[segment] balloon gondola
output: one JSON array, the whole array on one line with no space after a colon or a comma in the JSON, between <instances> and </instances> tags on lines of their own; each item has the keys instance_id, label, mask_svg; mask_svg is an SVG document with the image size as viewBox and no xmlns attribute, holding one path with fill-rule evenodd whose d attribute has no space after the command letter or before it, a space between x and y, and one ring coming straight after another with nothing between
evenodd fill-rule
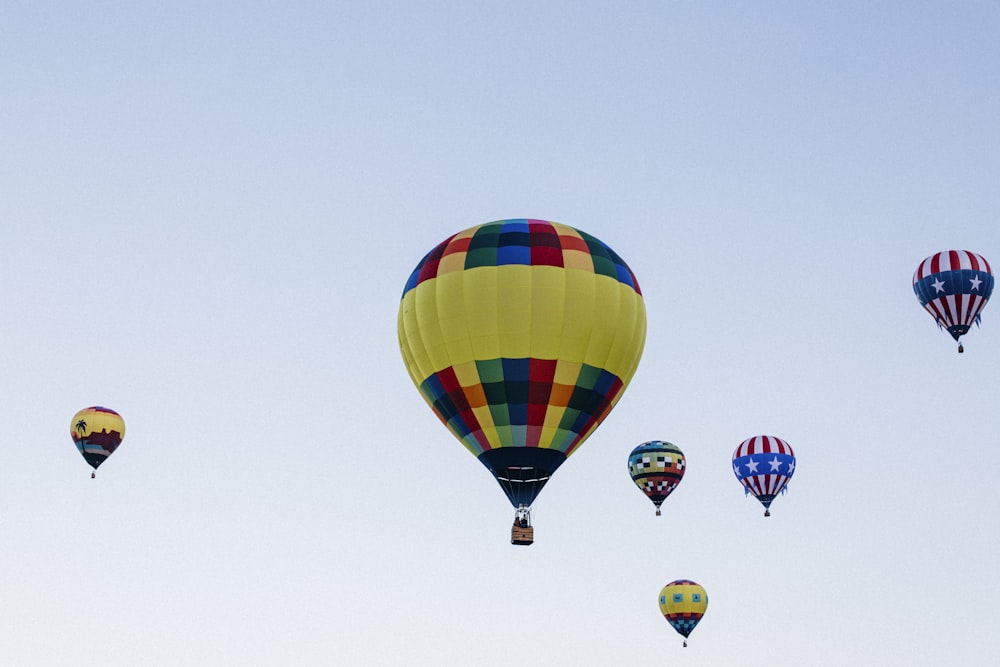
<instances>
[{"instance_id":1,"label":"balloon gondola","mask_svg":"<svg viewBox=\"0 0 1000 667\"><path fill-rule=\"evenodd\" d=\"M533 543L533 528L531 524L530 508L523 506L519 506L516 511L511 534L511 543L517 545L529 545Z\"/></svg>"},{"instance_id":2,"label":"balloon gondola","mask_svg":"<svg viewBox=\"0 0 1000 667\"><path fill-rule=\"evenodd\" d=\"M430 251L414 268L402 293L397 322L399 345L409 376L429 406L450 431L493 475L516 511L516 519L529 512L534 500L555 472L593 432L622 396L638 365L645 339L646 321L641 291L631 270L614 251L595 237L566 225L535 219L513 219L485 223L452 235ZM522 535L517 541L517 545L532 543Z\"/></svg>"}]
</instances>

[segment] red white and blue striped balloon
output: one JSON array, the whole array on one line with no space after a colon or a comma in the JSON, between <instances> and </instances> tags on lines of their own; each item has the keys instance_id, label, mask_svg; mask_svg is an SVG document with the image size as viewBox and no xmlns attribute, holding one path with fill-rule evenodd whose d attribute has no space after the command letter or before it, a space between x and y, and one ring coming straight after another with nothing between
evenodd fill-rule
<instances>
[{"instance_id":1,"label":"red white and blue striped balloon","mask_svg":"<svg viewBox=\"0 0 1000 667\"><path fill-rule=\"evenodd\" d=\"M922 306L935 320L940 327L946 329L956 341L968 332L973 323L979 324L981 311L985 306L993 290L994 280L989 264L981 255L966 250L950 250L937 253L924 259L917 268L912 279L913 290Z\"/></svg>"},{"instance_id":2,"label":"red white and blue striped balloon","mask_svg":"<svg viewBox=\"0 0 1000 667\"><path fill-rule=\"evenodd\" d=\"M770 516L769 508L775 497L784 491L795 470L796 462L794 452L787 442L775 436L761 435L746 439L735 451L732 458L734 474L744 487L747 494L752 494L765 507L765 516Z\"/></svg>"}]
</instances>

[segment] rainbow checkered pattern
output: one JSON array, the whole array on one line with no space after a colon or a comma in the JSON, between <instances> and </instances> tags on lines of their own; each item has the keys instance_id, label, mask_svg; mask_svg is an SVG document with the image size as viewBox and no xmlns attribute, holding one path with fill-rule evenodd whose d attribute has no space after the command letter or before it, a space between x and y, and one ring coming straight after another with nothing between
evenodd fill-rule
<instances>
[{"instance_id":1,"label":"rainbow checkered pattern","mask_svg":"<svg viewBox=\"0 0 1000 667\"><path fill-rule=\"evenodd\" d=\"M404 290L404 295L421 283L449 272L507 265L548 266L572 268L612 277L632 288L638 294L642 295L634 275L622 259L611 249L593 236L567 226L540 220L519 219L488 223L452 236L430 251L412 272Z\"/></svg>"},{"instance_id":2,"label":"rainbow checkered pattern","mask_svg":"<svg viewBox=\"0 0 1000 667\"><path fill-rule=\"evenodd\" d=\"M682 480L686 467L686 460L680 448L670 442L654 440L639 445L633 449L628 458L629 474L638 487L651 499L658 509L663 501L669 496Z\"/></svg>"}]
</instances>

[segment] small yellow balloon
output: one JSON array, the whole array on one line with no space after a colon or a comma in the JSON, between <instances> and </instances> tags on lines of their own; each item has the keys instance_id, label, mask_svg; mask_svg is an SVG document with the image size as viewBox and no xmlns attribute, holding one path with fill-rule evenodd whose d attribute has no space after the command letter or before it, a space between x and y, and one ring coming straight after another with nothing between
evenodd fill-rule
<instances>
[{"instance_id":1,"label":"small yellow balloon","mask_svg":"<svg viewBox=\"0 0 1000 667\"><path fill-rule=\"evenodd\" d=\"M685 638L684 644L686 647L686 639L701 619L707 610L708 600L707 594L704 588L695 582L683 579L674 581L664 586L660 593L659 600L659 607L665 618L675 630Z\"/></svg>"},{"instance_id":2,"label":"small yellow balloon","mask_svg":"<svg viewBox=\"0 0 1000 667\"><path fill-rule=\"evenodd\" d=\"M121 416L113 410L97 405L78 411L71 421L71 436L78 450L90 466L95 470L117 449L125 435L125 425Z\"/></svg>"}]
</instances>

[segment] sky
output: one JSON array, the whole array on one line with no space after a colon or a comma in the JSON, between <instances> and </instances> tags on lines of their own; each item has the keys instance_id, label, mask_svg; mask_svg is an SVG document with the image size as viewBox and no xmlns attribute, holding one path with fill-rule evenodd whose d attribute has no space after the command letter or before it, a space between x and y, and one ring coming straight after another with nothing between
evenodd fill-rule
<instances>
[{"instance_id":1,"label":"sky","mask_svg":"<svg viewBox=\"0 0 1000 667\"><path fill-rule=\"evenodd\" d=\"M0 488L0 663L28 665L610 665L630 663L699 665L992 664L1000 646L993 619L1000 589L996 379L1000 370L1000 316L988 306L961 354L915 300L909 281L920 260L942 249L968 249L1000 264L1000 5L996 2L351 2L10 2L0 3L0 334L8 448ZM512 509L495 481L438 421L407 377L395 323L403 286L420 257L451 234L485 221L524 217L559 221L597 236L626 260L643 290L649 326L642 362L616 409L550 481L534 506L535 545L509 545ZM732 475L731 453L747 436L779 435L796 449L797 473L767 520ZM657 516L626 473L631 448L654 438L676 443L689 459L685 478ZM94 404L114 408L127 422L124 442L93 478L67 432L75 411ZM685 649L657 608L660 587L680 577L695 580L709 592L709 609Z\"/></svg>"}]
</instances>

